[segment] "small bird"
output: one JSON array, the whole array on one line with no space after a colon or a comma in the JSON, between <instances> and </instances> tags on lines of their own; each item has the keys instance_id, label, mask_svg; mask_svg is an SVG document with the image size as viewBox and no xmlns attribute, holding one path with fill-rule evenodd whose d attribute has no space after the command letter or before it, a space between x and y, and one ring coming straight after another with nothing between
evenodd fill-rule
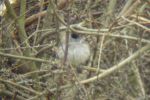
<instances>
[{"instance_id":1,"label":"small bird","mask_svg":"<svg viewBox=\"0 0 150 100\"><path fill-rule=\"evenodd\" d=\"M74 66L78 66L85 63L89 58L90 54L90 49L88 43L83 40L85 39L83 39L76 34L72 34L70 35L69 36L68 48L67 59L67 64L70 64ZM59 58L62 60L64 59L65 50L66 44L64 41L59 47L58 49L58 53L57 53Z\"/></svg>"}]
</instances>

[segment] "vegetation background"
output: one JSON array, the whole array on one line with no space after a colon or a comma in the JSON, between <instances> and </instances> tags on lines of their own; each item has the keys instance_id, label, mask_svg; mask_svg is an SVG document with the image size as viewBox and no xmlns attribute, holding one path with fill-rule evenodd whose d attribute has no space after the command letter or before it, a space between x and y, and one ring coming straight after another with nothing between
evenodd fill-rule
<instances>
[{"instance_id":1,"label":"vegetation background","mask_svg":"<svg viewBox=\"0 0 150 100\"><path fill-rule=\"evenodd\" d=\"M4 100L150 100L150 26L150 0L15 0L14 4L7 0L0 0L0 8L1 12L0 21L0 97ZM59 38L59 34L63 32L70 33L76 33L85 38L88 43L89 43L91 51L91 55L88 63L82 65L83 70L81 74L75 71L76 67L69 67L59 60L57 56L57 51L61 38ZM5 10L2 9L6 6Z\"/></svg>"}]
</instances>

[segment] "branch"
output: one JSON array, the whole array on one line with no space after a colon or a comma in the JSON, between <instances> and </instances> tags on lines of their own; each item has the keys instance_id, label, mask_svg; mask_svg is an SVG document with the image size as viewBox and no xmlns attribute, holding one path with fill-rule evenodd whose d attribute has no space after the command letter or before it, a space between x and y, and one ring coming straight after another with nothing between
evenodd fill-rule
<instances>
[{"instance_id":1,"label":"branch","mask_svg":"<svg viewBox=\"0 0 150 100\"><path fill-rule=\"evenodd\" d=\"M51 61L47 60L45 60L38 58L31 57L21 56L16 55L8 54L1 52L0 53L1 56L10 57L12 58L25 60L34 61L44 63L53 63Z\"/></svg>"},{"instance_id":2,"label":"branch","mask_svg":"<svg viewBox=\"0 0 150 100\"><path fill-rule=\"evenodd\" d=\"M138 57L142 54L146 52L145 51L149 50L150 48L150 44L148 44L136 52L135 53L124 60L120 62L120 63L113 66L107 70L102 73L98 75L93 77L86 80L81 81L81 82L79 83L84 84L95 81L98 79L104 78L105 77L113 73L123 67L125 67L125 65L131 63L131 61L132 61Z\"/></svg>"}]
</instances>

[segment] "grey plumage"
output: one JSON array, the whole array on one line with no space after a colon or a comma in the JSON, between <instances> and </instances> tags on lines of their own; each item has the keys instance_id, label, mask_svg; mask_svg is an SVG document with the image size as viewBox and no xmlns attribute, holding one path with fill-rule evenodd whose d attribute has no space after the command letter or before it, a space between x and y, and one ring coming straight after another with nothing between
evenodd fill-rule
<instances>
[{"instance_id":1,"label":"grey plumage","mask_svg":"<svg viewBox=\"0 0 150 100\"><path fill-rule=\"evenodd\" d=\"M88 43L87 44L84 40L77 36L77 37L70 36L68 46L67 62L69 64L75 65L75 66L85 63L88 59L90 55L90 49ZM65 45L67 44L63 43L59 46L58 50L57 55L58 53L58 56L61 60L64 59L65 47Z\"/></svg>"}]
</instances>

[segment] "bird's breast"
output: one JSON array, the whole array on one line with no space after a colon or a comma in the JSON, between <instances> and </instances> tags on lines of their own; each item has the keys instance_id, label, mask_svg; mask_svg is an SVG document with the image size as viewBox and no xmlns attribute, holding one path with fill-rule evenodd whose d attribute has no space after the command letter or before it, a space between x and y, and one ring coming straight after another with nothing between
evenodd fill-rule
<instances>
[{"instance_id":1,"label":"bird's breast","mask_svg":"<svg viewBox=\"0 0 150 100\"><path fill-rule=\"evenodd\" d=\"M86 62L90 55L90 49L88 44L87 43L83 43L77 42L79 43L69 43L68 46L67 61L69 63L74 65L78 65ZM65 45L61 45L59 48L58 52L58 56L60 59L64 59L65 49Z\"/></svg>"}]
</instances>

